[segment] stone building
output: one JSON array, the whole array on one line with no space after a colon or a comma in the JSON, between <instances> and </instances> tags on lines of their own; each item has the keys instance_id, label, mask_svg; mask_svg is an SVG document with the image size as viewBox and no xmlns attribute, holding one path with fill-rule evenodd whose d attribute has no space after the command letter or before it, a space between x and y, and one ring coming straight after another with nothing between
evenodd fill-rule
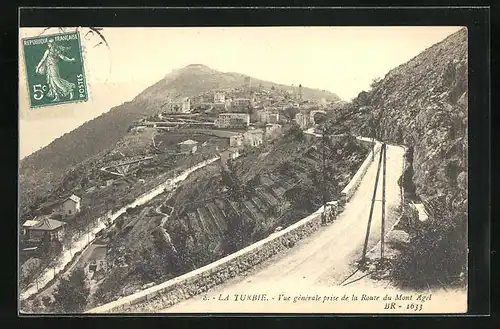
<instances>
[{"instance_id":1,"label":"stone building","mask_svg":"<svg viewBox=\"0 0 500 329\"><path fill-rule=\"evenodd\" d=\"M166 104L166 108L164 112L166 114L181 114L190 113L191 111L191 102L190 98L186 97L181 101L178 101L170 102Z\"/></svg>"},{"instance_id":2,"label":"stone building","mask_svg":"<svg viewBox=\"0 0 500 329\"><path fill-rule=\"evenodd\" d=\"M301 112L296 114L295 119L296 123L303 129L308 127L310 124L310 116L306 114Z\"/></svg>"},{"instance_id":3,"label":"stone building","mask_svg":"<svg viewBox=\"0 0 500 329\"><path fill-rule=\"evenodd\" d=\"M282 126L279 124L267 123L265 129L265 135L266 139L275 139L281 136L282 132Z\"/></svg>"},{"instance_id":4,"label":"stone building","mask_svg":"<svg viewBox=\"0 0 500 329\"><path fill-rule=\"evenodd\" d=\"M45 237L50 241L61 241L64 234L64 227L67 223L50 218L50 216L45 216L26 221L23 225L23 232L29 242L33 242L35 243L42 242Z\"/></svg>"},{"instance_id":5,"label":"stone building","mask_svg":"<svg viewBox=\"0 0 500 329\"><path fill-rule=\"evenodd\" d=\"M245 113L221 113L215 121L214 123L216 128L247 128L250 123L250 118L249 114Z\"/></svg>"},{"instance_id":6,"label":"stone building","mask_svg":"<svg viewBox=\"0 0 500 329\"><path fill-rule=\"evenodd\" d=\"M81 209L81 198L73 194L65 200L62 204L62 214L65 216L73 216L79 213Z\"/></svg>"},{"instance_id":7,"label":"stone building","mask_svg":"<svg viewBox=\"0 0 500 329\"><path fill-rule=\"evenodd\" d=\"M231 103L231 111L234 112L245 113L249 113L251 109L252 103L251 104L251 99L247 98L235 98Z\"/></svg>"},{"instance_id":8,"label":"stone building","mask_svg":"<svg viewBox=\"0 0 500 329\"><path fill-rule=\"evenodd\" d=\"M214 103L219 104L224 104L225 102L225 94L222 92L215 92L214 95Z\"/></svg>"},{"instance_id":9,"label":"stone building","mask_svg":"<svg viewBox=\"0 0 500 329\"><path fill-rule=\"evenodd\" d=\"M264 133L262 129L250 129L243 134L243 142L245 146L255 147L261 145L263 141L263 135Z\"/></svg>"},{"instance_id":10,"label":"stone building","mask_svg":"<svg viewBox=\"0 0 500 329\"><path fill-rule=\"evenodd\" d=\"M230 136L230 147L239 147L243 146L243 135L239 134L238 135Z\"/></svg>"}]
</instances>

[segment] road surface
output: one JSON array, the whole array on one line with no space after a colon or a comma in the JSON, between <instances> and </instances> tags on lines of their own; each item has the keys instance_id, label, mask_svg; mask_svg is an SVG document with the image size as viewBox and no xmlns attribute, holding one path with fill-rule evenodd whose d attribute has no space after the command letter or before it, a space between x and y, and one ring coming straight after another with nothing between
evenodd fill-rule
<instances>
[{"instance_id":1,"label":"road surface","mask_svg":"<svg viewBox=\"0 0 500 329\"><path fill-rule=\"evenodd\" d=\"M284 304L271 301L272 297L278 299L280 294L298 295L302 292L325 291L336 288L355 271L354 263L361 258L377 169L379 155L376 155L355 193L335 222L321 229L283 253L275 256L261 264L246 275L232 279L219 286L215 287L204 294L198 295L165 309L158 311L162 313L233 312L284 312ZM400 189L397 182L402 174L404 150L401 146L387 146L386 194L386 231L397 219L396 209L400 203ZM368 251L380 241L381 225L381 202L375 202ZM250 304L235 300L235 294L261 294L266 293L269 301ZM376 199L381 201L382 195L382 171L381 171Z\"/></svg>"}]
</instances>

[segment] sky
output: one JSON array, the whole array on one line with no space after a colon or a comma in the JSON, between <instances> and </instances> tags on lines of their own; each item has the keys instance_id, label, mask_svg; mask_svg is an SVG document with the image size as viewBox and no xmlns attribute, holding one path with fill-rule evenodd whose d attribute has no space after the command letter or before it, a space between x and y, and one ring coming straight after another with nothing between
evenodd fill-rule
<instances>
[{"instance_id":1,"label":"sky","mask_svg":"<svg viewBox=\"0 0 500 329\"><path fill-rule=\"evenodd\" d=\"M89 29L80 29L85 61L85 67L90 95L89 102L33 109L29 108L21 42L19 59L20 81L20 154L21 158L47 145L56 138L76 128L85 122L134 97L143 90L161 79L172 70L191 64L202 64L223 72L238 72L260 79L288 85L298 85L327 90L335 93L344 100L348 101L367 88L374 78L382 78L391 69L411 59L427 48L457 31L462 27L221 27L199 28L103 28L100 32L106 39L109 47L99 44L100 40L97 34L87 33ZM44 28L21 28L20 38L39 35ZM59 32L54 29L44 33Z\"/></svg>"}]
</instances>

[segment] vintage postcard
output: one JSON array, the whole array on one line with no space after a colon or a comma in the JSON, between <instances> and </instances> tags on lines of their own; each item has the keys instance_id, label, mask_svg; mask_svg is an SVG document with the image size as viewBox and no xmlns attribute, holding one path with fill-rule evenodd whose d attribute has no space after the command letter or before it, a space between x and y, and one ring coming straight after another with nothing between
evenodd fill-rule
<instances>
[{"instance_id":1,"label":"vintage postcard","mask_svg":"<svg viewBox=\"0 0 500 329\"><path fill-rule=\"evenodd\" d=\"M374 27L196 27L182 28L43 27L19 29L20 202L19 207L19 309L21 314L188 313L456 314L467 312L468 128L468 31L462 26Z\"/></svg>"}]
</instances>

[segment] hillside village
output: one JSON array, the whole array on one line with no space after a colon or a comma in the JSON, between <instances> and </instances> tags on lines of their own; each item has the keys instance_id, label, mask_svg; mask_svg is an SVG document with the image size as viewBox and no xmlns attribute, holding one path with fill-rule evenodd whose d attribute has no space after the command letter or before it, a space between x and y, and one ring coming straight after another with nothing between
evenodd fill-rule
<instances>
[{"instance_id":1,"label":"hillside village","mask_svg":"<svg viewBox=\"0 0 500 329\"><path fill-rule=\"evenodd\" d=\"M273 143L284 143L289 146L300 145L300 141L285 137L295 127L305 132L301 138L312 146L316 137L307 130L315 125L314 120L332 116L336 108L340 103L323 99L319 101L304 100L300 84L293 92L273 87L266 89L262 85L252 86L250 79L245 79L244 84L236 88L212 90L193 97L180 97L159 106L157 114L141 118L133 122L127 133L115 146L93 162L75 168L66 175L51 197L40 204L22 224L21 241L21 270L23 274L22 285L33 285L32 278L36 277L44 268L54 266L53 261L57 254L71 247L77 239L93 240L89 232L103 221L114 231L119 224L111 224L106 217L141 194L156 186L167 177L172 177L187 167L215 156L221 157L220 163L207 170L220 177L220 168L228 172L227 162L234 162L237 158L254 157L260 153L280 152L283 144L278 148ZM296 184L288 183L281 188L259 192L244 206L252 221L260 221L284 201L283 194ZM219 214L227 212L229 207L238 212L239 206L223 200L228 198L221 195L221 199L204 210L197 210L201 223L207 222L204 212L208 211L216 220L220 236L227 235L228 219ZM206 226L198 229L184 227L184 232L173 233L173 239L160 228L164 241L175 241L172 246L186 243L179 236L200 234L205 229L208 238L212 234ZM221 249L220 243L228 243L222 239L214 253L189 265L181 264L182 272L228 252ZM282 223L274 221L265 222L255 235L243 244L247 244L269 233ZM95 274L97 264L103 260L84 256L88 263L78 265ZM103 250L109 249L104 255L114 252L99 237L92 244ZM196 219L179 204L171 208L177 213L187 214L193 224ZM342 173L340 180L346 181L361 156ZM273 186L281 179L270 173L263 186ZM289 213L284 223L288 225L300 216ZM182 203L191 202L189 196L173 198ZM195 252L192 247L177 247L188 254ZM306 163L307 172L320 164ZM278 163L287 157L280 159L276 153L274 158ZM240 242L230 248L242 248ZM250 167L242 176L252 172ZM163 213L155 206L158 215ZM118 261L123 257L115 256ZM255 163L256 159L247 163ZM147 232L147 226L142 230Z\"/></svg>"}]
</instances>

